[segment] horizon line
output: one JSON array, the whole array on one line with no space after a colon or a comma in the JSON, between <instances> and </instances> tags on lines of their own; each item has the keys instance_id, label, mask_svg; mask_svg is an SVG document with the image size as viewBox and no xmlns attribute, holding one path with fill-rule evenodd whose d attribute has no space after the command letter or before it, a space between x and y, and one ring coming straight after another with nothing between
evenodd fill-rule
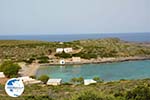
<instances>
[{"instance_id":1,"label":"horizon line","mask_svg":"<svg viewBox=\"0 0 150 100\"><path fill-rule=\"evenodd\" d=\"M24 33L20 34L22 33L18 34L0 34L0 36L31 36L29 35L33 36L46 35L79 35L92 34L135 34L146 33L150 33L150 32L122 32L118 33L120 32L116 33L111 32L107 33L49 33L51 34L46 33L32 34L22 34Z\"/></svg>"}]
</instances>

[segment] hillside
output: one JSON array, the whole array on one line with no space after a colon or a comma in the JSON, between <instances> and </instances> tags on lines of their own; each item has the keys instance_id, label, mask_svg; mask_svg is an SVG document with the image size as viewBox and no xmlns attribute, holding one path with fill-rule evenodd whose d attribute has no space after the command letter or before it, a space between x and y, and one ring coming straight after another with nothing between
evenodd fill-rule
<instances>
[{"instance_id":1,"label":"hillside","mask_svg":"<svg viewBox=\"0 0 150 100\"><path fill-rule=\"evenodd\" d=\"M53 55L52 58L57 58L61 57L66 58L74 56L77 56L85 59L109 57L121 57L140 56L150 56L150 46L147 45L149 44L144 45L144 43L132 43L123 41L117 38L108 38L104 39L100 39L94 40L87 39L89 40L80 40L69 42L60 43L58 42L52 42L38 41L20 40L0 40L0 58L3 59L9 59L17 61L21 61L26 60L32 58L36 59L44 56ZM75 52L68 54L56 54L56 48L64 48L67 47L72 47L74 51L75 50L77 50L80 52Z\"/></svg>"}]
</instances>

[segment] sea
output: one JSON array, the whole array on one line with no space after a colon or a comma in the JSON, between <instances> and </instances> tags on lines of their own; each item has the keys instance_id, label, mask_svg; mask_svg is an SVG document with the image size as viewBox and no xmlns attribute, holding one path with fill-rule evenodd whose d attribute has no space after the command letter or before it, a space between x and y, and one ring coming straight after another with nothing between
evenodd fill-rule
<instances>
[{"instance_id":1,"label":"sea","mask_svg":"<svg viewBox=\"0 0 150 100\"><path fill-rule=\"evenodd\" d=\"M105 81L117 81L123 79L130 80L137 79L141 79L150 78L150 60L140 60L138 61L134 61L118 62L110 63L94 64L90 64L76 65L58 66L42 66L38 69L36 73L37 77L38 77L44 74L47 75L52 78L60 78L64 81L62 82L69 82L72 78L77 77L82 77L85 79L91 79L95 77L99 77Z\"/></svg>"},{"instance_id":2,"label":"sea","mask_svg":"<svg viewBox=\"0 0 150 100\"><path fill-rule=\"evenodd\" d=\"M48 41L55 42L53 41L58 42L67 42L76 40L87 39L94 39L109 38L120 38L121 40L135 42L150 42L150 32L148 33L104 33L106 34L102 33L97 33L81 34L77 33L79 34L60 34L54 35L56 34L46 35L2 35L0 36L0 40L33 40Z\"/></svg>"}]
</instances>

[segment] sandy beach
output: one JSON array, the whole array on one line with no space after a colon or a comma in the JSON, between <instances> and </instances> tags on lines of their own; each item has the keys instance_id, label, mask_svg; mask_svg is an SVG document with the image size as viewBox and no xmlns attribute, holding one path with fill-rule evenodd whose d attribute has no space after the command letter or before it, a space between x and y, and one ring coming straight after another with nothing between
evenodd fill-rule
<instances>
[{"instance_id":1,"label":"sandy beach","mask_svg":"<svg viewBox=\"0 0 150 100\"><path fill-rule=\"evenodd\" d=\"M28 65L24 63L19 63L19 64L21 67L22 68L19 73L21 76L33 76L37 73L36 72L40 65L36 63L31 63L33 64Z\"/></svg>"}]
</instances>

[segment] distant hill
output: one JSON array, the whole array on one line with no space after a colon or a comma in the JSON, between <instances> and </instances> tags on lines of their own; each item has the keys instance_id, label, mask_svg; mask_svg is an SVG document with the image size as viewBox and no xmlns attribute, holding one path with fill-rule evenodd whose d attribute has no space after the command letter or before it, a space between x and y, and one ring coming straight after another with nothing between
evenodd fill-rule
<instances>
[{"instance_id":1,"label":"distant hill","mask_svg":"<svg viewBox=\"0 0 150 100\"><path fill-rule=\"evenodd\" d=\"M136 43L123 41L117 38L106 38L104 39L94 39L80 40L69 42L62 42L64 43L54 42L37 41L25 40L0 40L0 58L3 59L11 59L17 61L21 61L26 60L32 58L36 59L43 56L54 55L56 54L56 48L60 48L71 47L75 50L79 50L81 52L75 52L68 54L69 56L66 57L78 56L82 58L88 59L92 58L105 57L120 57L139 56L150 56L150 44L148 43ZM57 57L62 57L60 53Z\"/></svg>"}]
</instances>

